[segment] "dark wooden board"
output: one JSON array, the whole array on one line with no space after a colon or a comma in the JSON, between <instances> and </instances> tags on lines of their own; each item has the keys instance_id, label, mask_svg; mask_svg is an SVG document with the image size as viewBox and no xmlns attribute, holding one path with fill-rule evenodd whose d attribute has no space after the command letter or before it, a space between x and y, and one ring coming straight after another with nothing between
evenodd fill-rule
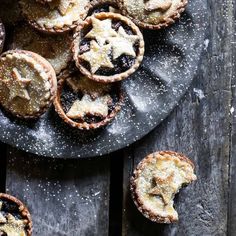
<instances>
[{"instance_id":1,"label":"dark wooden board","mask_svg":"<svg viewBox=\"0 0 236 236\"><path fill-rule=\"evenodd\" d=\"M7 162L6 191L20 199L28 206L33 218L34 228L34 235L47 236L53 235L58 236L63 236L68 235L73 236L108 235L109 209L109 189L110 183L109 160L106 156L101 159L93 160L70 161L54 159L49 159L42 157L33 156L10 148L7 158Z\"/></svg>"},{"instance_id":2,"label":"dark wooden board","mask_svg":"<svg viewBox=\"0 0 236 236\"><path fill-rule=\"evenodd\" d=\"M230 2L214 1L209 1L209 22L211 22L205 42L206 48L201 66L199 71L190 90L182 101L180 106L174 110L168 119L153 132L127 151L125 156L124 173L124 198L123 221L123 235L133 236L150 235L190 235L227 235L228 185L228 170L230 146L231 102L232 94L231 90L232 64L232 37L233 33L232 24L232 5ZM138 212L130 198L129 187L129 180L133 170L139 161L148 154L157 150L174 150L185 153L195 162L198 181L184 189L182 189L176 199L176 207L178 210L180 219L179 223L167 226L159 225L148 221ZM234 228L231 233L235 235L235 227L232 222L228 226ZM235 225L235 209L231 212ZM234 184L232 192L236 192ZM235 205L235 199L231 206ZM236 177L235 173L231 178ZM232 173L236 170L232 168ZM234 178L233 183L236 183Z\"/></svg>"},{"instance_id":3,"label":"dark wooden board","mask_svg":"<svg viewBox=\"0 0 236 236\"><path fill-rule=\"evenodd\" d=\"M205 42L205 47L200 68L189 91L169 117L151 133L143 139L122 152L92 160L54 160L23 153L10 148L7 153L6 187L8 192L18 197L28 205L32 213L34 222L34 236L59 235L91 236L96 235L121 235L121 229L123 236L175 235L179 236L216 235L236 235L236 212L235 208L236 182L236 101L235 96L236 92L235 41L235 7L232 1L208 0L208 20L210 24ZM185 153L195 162L198 181L181 190L176 199L176 207L179 213L180 220L178 224L168 225L158 225L147 220L136 209L131 199L129 191L129 179L138 162L150 152L169 149ZM0 156L0 186L2 192L5 188L5 146L2 146ZM67 203L65 208L62 201L66 196ZM123 188L123 210L122 205L122 186ZM112 223L112 230L108 228Z\"/></svg>"},{"instance_id":4,"label":"dark wooden board","mask_svg":"<svg viewBox=\"0 0 236 236\"><path fill-rule=\"evenodd\" d=\"M235 45L236 39L236 26L235 22L236 18L236 6L232 4L233 10L232 8L233 13L231 17L231 22L234 22L231 27L231 50L230 54L232 58L232 69L230 74L231 82L231 89L232 95L231 106L231 110L230 115L231 119L230 128L231 128L230 137L231 144L230 149L230 153L229 174L229 181L230 187L229 191L228 222L228 235L235 235L236 231L236 210L235 206L236 202L235 195L236 197L236 79L235 75L236 71L236 56L235 58L236 53L236 49Z\"/></svg>"}]
</instances>

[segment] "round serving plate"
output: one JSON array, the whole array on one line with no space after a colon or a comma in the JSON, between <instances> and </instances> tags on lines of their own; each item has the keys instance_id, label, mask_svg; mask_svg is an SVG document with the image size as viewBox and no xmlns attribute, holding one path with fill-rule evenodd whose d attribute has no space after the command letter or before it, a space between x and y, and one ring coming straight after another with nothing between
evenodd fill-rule
<instances>
[{"instance_id":1,"label":"round serving plate","mask_svg":"<svg viewBox=\"0 0 236 236\"><path fill-rule=\"evenodd\" d=\"M113 122L103 129L92 132L75 130L71 128L61 120L55 112L53 107L43 116L38 120L34 122L30 121L23 121L6 116L4 112L0 111L0 140L25 151L44 156L59 158L83 158L102 155L112 152L125 147L140 139L158 125L171 111L176 105L189 86L195 75L204 43L204 38L207 21L206 12L208 3L204 0L190 0L187 9L182 15L179 21L166 29L157 31L143 30L145 42L145 56L142 64L138 71L122 83L126 97L122 110Z\"/></svg>"}]
</instances>

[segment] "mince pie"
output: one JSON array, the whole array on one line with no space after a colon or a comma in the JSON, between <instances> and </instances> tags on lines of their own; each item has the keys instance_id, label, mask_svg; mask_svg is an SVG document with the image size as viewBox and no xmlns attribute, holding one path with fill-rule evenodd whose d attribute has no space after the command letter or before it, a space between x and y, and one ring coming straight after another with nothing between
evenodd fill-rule
<instances>
[{"instance_id":1,"label":"mince pie","mask_svg":"<svg viewBox=\"0 0 236 236\"><path fill-rule=\"evenodd\" d=\"M144 52L144 42L143 37L138 27L131 21L127 18L119 14L102 12L102 13L95 14L89 17L81 24L80 24L76 30L75 38L73 42L73 47L72 47L74 59L76 61L76 65L84 75L93 80L106 83L123 80L133 73L139 66L143 58Z\"/></svg>"},{"instance_id":2,"label":"mince pie","mask_svg":"<svg viewBox=\"0 0 236 236\"><path fill-rule=\"evenodd\" d=\"M99 128L109 123L117 114L121 107L123 96L121 91L120 84L109 84L99 83L95 81L90 80L76 71L76 72L65 74L59 78L57 95L54 101L55 109L61 118L67 123L73 127L86 130Z\"/></svg>"},{"instance_id":3,"label":"mince pie","mask_svg":"<svg viewBox=\"0 0 236 236\"><path fill-rule=\"evenodd\" d=\"M144 28L153 29L158 29L166 27L175 22L175 20L179 18L181 13L185 10L188 0L134 0L136 1L130 0L118 0L119 5L122 11L122 13L130 18L139 26Z\"/></svg>"},{"instance_id":4,"label":"mince pie","mask_svg":"<svg viewBox=\"0 0 236 236\"><path fill-rule=\"evenodd\" d=\"M89 2L89 0L57 0L50 2L47 4L42 4L37 2L33 0L20 0L20 4L23 14L31 25L37 29L41 31L52 33L59 33L67 31L75 28L78 23L86 17L86 13L85 9Z\"/></svg>"},{"instance_id":5,"label":"mince pie","mask_svg":"<svg viewBox=\"0 0 236 236\"><path fill-rule=\"evenodd\" d=\"M194 165L188 158L181 154L170 151L161 151L149 155L139 163L131 180L131 190L134 201L138 209L144 216L157 223L170 223L178 221L178 214L173 206L175 194L178 193L181 187L190 183L196 179L196 175L194 173Z\"/></svg>"},{"instance_id":6,"label":"mince pie","mask_svg":"<svg viewBox=\"0 0 236 236\"><path fill-rule=\"evenodd\" d=\"M36 118L43 114L49 107L55 95L57 86L56 76L52 67L48 61L37 54L32 52L21 50L11 50L13 51L8 51L2 54L0 58L0 103L5 109L14 115L21 118Z\"/></svg>"},{"instance_id":7,"label":"mince pie","mask_svg":"<svg viewBox=\"0 0 236 236\"><path fill-rule=\"evenodd\" d=\"M45 35L35 30L29 26L25 24L21 25L16 28L13 40L12 49L22 49L35 52L42 56L50 62L54 69L57 75L64 69L65 69L72 58L70 47L71 46L72 38L69 34L53 35Z\"/></svg>"},{"instance_id":8,"label":"mince pie","mask_svg":"<svg viewBox=\"0 0 236 236\"><path fill-rule=\"evenodd\" d=\"M28 210L21 201L10 195L2 193L0 193L0 235L3 236L31 236L32 234L32 222L30 214Z\"/></svg>"}]
</instances>

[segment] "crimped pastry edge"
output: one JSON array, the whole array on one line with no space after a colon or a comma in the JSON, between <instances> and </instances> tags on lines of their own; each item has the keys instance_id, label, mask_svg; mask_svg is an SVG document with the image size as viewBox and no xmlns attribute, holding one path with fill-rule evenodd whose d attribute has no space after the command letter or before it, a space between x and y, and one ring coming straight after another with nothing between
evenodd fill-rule
<instances>
[{"instance_id":1,"label":"crimped pastry edge","mask_svg":"<svg viewBox=\"0 0 236 236\"><path fill-rule=\"evenodd\" d=\"M54 34L59 34L64 33L70 31L71 31L77 27L80 22L85 18L87 14L87 10L86 12L87 7L85 7L85 9L83 13L80 13L80 19L73 21L71 25L63 25L63 27L47 27L46 25L42 26L35 21L33 20L29 20L27 14L25 14L22 8L22 5L20 1L19 0L19 4L21 9L21 13L23 16L32 27L39 31L43 33Z\"/></svg>"},{"instance_id":2,"label":"crimped pastry edge","mask_svg":"<svg viewBox=\"0 0 236 236\"><path fill-rule=\"evenodd\" d=\"M14 29L14 34L12 39L12 43L9 48L9 50L26 50L22 48L24 47L19 48L15 46L15 43L17 39L15 36L18 34L19 35L21 34L21 29L22 31L23 27L28 27L30 31L31 30L36 32L34 33L40 36L38 37L45 36L45 34L43 34L37 30L33 28L32 27L28 22L24 21L22 22L20 22L19 25L16 25L16 29ZM73 38L70 32L65 32L67 33L59 34L46 34L50 37L56 38L57 37L62 37L63 40L67 40L72 42ZM70 54L66 61L67 64L61 67L59 72L56 73L56 75L58 75L67 69L68 65L73 61L73 58L71 50L68 51L70 51ZM69 43L69 49L71 45ZM36 52L32 51L33 52L37 54ZM44 58L43 56L39 54L40 56L42 56ZM47 60L46 57L45 59ZM48 62L51 64L49 61ZM20 30L18 30L19 28ZM28 49L27 51L29 51ZM34 39L35 41L35 38Z\"/></svg>"},{"instance_id":3,"label":"crimped pastry edge","mask_svg":"<svg viewBox=\"0 0 236 236\"><path fill-rule=\"evenodd\" d=\"M163 223L167 224L174 223L178 221L178 218L174 218L174 217L170 215L166 217L154 214L150 209L147 209L139 197L135 180L139 177L140 173L145 167L146 162L156 157L158 154L163 155L168 154L170 155L174 155L180 159L180 160L190 164L194 171L195 167L192 161L187 157L184 154L172 151L159 151L148 155L140 162L134 171L132 176L130 180L130 189L133 201L137 208L145 217L154 222L159 223Z\"/></svg>"},{"instance_id":4,"label":"crimped pastry edge","mask_svg":"<svg viewBox=\"0 0 236 236\"><path fill-rule=\"evenodd\" d=\"M108 4L114 7L119 8L118 4L117 4L116 0L92 0L88 5L86 8L87 15L90 11L91 10L96 7L99 7L99 5Z\"/></svg>"},{"instance_id":5,"label":"crimped pastry edge","mask_svg":"<svg viewBox=\"0 0 236 236\"><path fill-rule=\"evenodd\" d=\"M13 196L5 193L0 193L0 199L4 199L8 201L10 201L15 203L23 210L20 210L20 212L24 218L25 217L28 221L28 229L26 230L27 234L27 236L31 236L32 234L33 225L31 216L28 209L20 200Z\"/></svg>"},{"instance_id":6,"label":"crimped pastry edge","mask_svg":"<svg viewBox=\"0 0 236 236\"><path fill-rule=\"evenodd\" d=\"M139 29L131 20L126 17L116 13L110 13L100 12L102 13L93 14L95 15L86 18L76 29L76 31L74 35L74 40L72 43L72 47L73 57L77 66L81 72L83 74L89 78L98 82L106 83L110 83L119 81L123 80L128 77L136 71L140 65L143 59L144 53L144 41L143 36ZM107 19L107 18L116 19L122 21L128 25L135 33L139 38L139 51L137 57L133 66L126 71L121 73L110 76L95 75L93 74L80 64L79 59L78 60L79 44L81 35L80 34L83 28L86 27L91 24L91 19L92 17L96 17L100 20Z\"/></svg>"},{"instance_id":7,"label":"crimped pastry edge","mask_svg":"<svg viewBox=\"0 0 236 236\"><path fill-rule=\"evenodd\" d=\"M10 50L5 52L0 56L2 57L8 55L6 54L18 53L22 53L30 57L35 61L41 65L45 70L45 72L49 75L48 80L50 82L51 86L50 91L51 95L48 101L41 107L40 106L40 111L33 113L35 114L29 115L21 115L4 106L2 106L6 111L14 116L19 118L22 119L37 119L47 111L51 105L56 93L57 88L57 84L56 75L54 70L49 62L41 56L40 55L33 52L24 50L20 50L16 49L17 50Z\"/></svg>"},{"instance_id":8,"label":"crimped pastry edge","mask_svg":"<svg viewBox=\"0 0 236 236\"><path fill-rule=\"evenodd\" d=\"M169 26L174 23L174 22L180 18L182 12L184 12L187 4L188 4L188 0L182 0L180 5L179 6L176 10L175 13L170 16L163 21L164 22L159 23L156 25L145 23L137 19L135 19L131 16L129 14L127 10L124 6L123 4L123 0L116 0L117 3L121 12L129 18L137 25L142 28L147 29L153 30L157 30L168 27Z\"/></svg>"},{"instance_id":9,"label":"crimped pastry edge","mask_svg":"<svg viewBox=\"0 0 236 236\"><path fill-rule=\"evenodd\" d=\"M55 110L65 123L69 124L71 127L76 128L82 130L92 130L100 128L105 126L112 121L121 109L122 104L124 100L124 95L119 83L117 84L119 91L120 95L118 103L115 106L111 113L103 120L97 123L91 124L85 123L87 122L79 123L74 121L67 116L64 111L61 104L61 94L64 84L65 83L67 78L69 78L72 73L68 72L69 71L64 71L63 75L61 77L58 81L58 86L56 96L53 102Z\"/></svg>"}]
</instances>

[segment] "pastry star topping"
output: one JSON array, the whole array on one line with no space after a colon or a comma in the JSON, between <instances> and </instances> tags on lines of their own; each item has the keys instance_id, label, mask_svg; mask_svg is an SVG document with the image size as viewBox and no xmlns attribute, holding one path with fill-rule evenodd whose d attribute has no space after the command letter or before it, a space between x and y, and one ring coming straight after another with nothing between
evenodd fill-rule
<instances>
[{"instance_id":1,"label":"pastry star topping","mask_svg":"<svg viewBox=\"0 0 236 236\"><path fill-rule=\"evenodd\" d=\"M85 37L85 38L89 38L96 39L97 41L100 45L104 45L104 44L109 37L113 37L117 36L117 32L113 29L112 28L112 23L111 19L101 20L96 19L98 18L92 17L91 19L93 28L92 29Z\"/></svg>"},{"instance_id":2,"label":"pastry star topping","mask_svg":"<svg viewBox=\"0 0 236 236\"><path fill-rule=\"evenodd\" d=\"M104 46L99 46L96 41L92 40L90 43L90 51L86 52L83 54L79 56L79 58L88 62L89 62L91 68L91 72L94 74L100 67L114 68L114 66L110 60L109 55L109 54L111 50L111 44L103 45Z\"/></svg>"},{"instance_id":3,"label":"pastry star topping","mask_svg":"<svg viewBox=\"0 0 236 236\"><path fill-rule=\"evenodd\" d=\"M160 10L160 11L164 12L168 10L171 6L172 4L172 0L149 0L145 5L145 10L150 11Z\"/></svg>"},{"instance_id":4,"label":"pastry star topping","mask_svg":"<svg viewBox=\"0 0 236 236\"><path fill-rule=\"evenodd\" d=\"M6 223L7 221L5 217L4 217L2 213L0 213L0 224Z\"/></svg>"},{"instance_id":5,"label":"pastry star topping","mask_svg":"<svg viewBox=\"0 0 236 236\"><path fill-rule=\"evenodd\" d=\"M81 100L76 100L73 104L69 111L68 111L66 115L70 118L73 119L82 119L87 115L91 115L100 117L105 118L108 114L108 109L109 111L108 105L112 103L112 99L109 94L98 98L94 100L88 95L86 93Z\"/></svg>"},{"instance_id":6,"label":"pastry star topping","mask_svg":"<svg viewBox=\"0 0 236 236\"><path fill-rule=\"evenodd\" d=\"M16 218L10 213L9 213L4 216L5 220L4 222L1 222L0 227L0 235L26 235L25 232L25 225L28 223L27 220L21 220ZM4 234L1 234L2 233Z\"/></svg>"},{"instance_id":7,"label":"pastry star topping","mask_svg":"<svg viewBox=\"0 0 236 236\"><path fill-rule=\"evenodd\" d=\"M51 9L53 9L57 8L60 13L62 16L66 15L66 14L68 10L71 5L72 3L73 5L74 0L56 0L58 1L53 1L48 3Z\"/></svg>"},{"instance_id":8,"label":"pastry star topping","mask_svg":"<svg viewBox=\"0 0 236 236\"><path fill-rule=\"evenodd\" d=\"M120 26L118 32L118 36L116 37L111 37L107 40L112 44L113 54L113 59L116 59L123 54L128 55L135 57L136 55L133 45L139 38L137 35L131 35L127 34L122 26Z\"/></svg>"},{"instance_id":9,"label":"pastry star topping","mask_svg":"<svg viewBox=\"0 0 236 236\"><path fill-rule=\"evenodd\" d=\"M176 192L176 188L173 185L174 172L171 173L171 174L166 177L162 178L158 176L156 176L154 177L154 181L156 186L149 191L149 194L154 195L161 196L165 205L168 205L173 196Z\"/></svg>"},{"instance_id":10,"label":"pastry star topping","mask_svg":"<svg viewBox=\"0 0 236 236\"><path fill-rule=\"evenodd\" d=\"M71 5L72 3L73 5L74 0L67 0L65 1L61 1L59 6L58 9L62 16L63 15L64 17L64 14L65 16L68 10Z\"/></svg>"},{"instance_id":11,"label":"pastry star topping","mask_svg":"<svg viewBox=\"0 0 236 236\"><path fill-rule=\"evenodd\" d=\"M15 67L12 71L12 77L11 79L3 80L3 82L7 87L9 90L9 100L11 101L16 97L20 97L27 100L30 100L30 97L27 90L26 91L26 87L31 81L30 79L22 78L20 74L16 68Z\"/></svg>"},{"instance_id":12,"label":"pastry star topping","mask_svg":"<svg viewBox=\"0 0 236 236\"><path fill-rule=\"evenodd\" d=\"M74 92L82 92L88 94L94 99L107 93L110 91L111 87L109 84L105 84L94 81L89 79L84 76L81 76L80 79L76 78L71 78L67 79L67 84L71 87Z\"/></svg>"}]
</instances>

